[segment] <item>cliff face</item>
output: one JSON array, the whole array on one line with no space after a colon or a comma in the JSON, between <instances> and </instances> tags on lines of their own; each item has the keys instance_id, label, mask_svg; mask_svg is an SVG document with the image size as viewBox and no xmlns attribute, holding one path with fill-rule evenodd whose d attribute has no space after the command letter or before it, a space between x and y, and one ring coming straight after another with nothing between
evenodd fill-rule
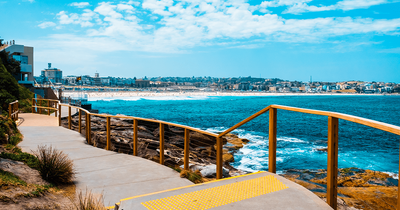
<instances>
[{"instance_id":1,"label":"cliff face","mask_svg":"<svg viewBox=\"0 0 400 210\"><path fill-rule=\"evenodd\" d=\"M397 201L397 190L398 180L387 174L382 172L352 168L345 168L343 169L339 169L338 180L338 192L339 208L344 209L396 209ZM282 175L285 177L303 186L313 192L321 198L326 200L326 187L327 181L326 174L327 174L326 170L288 170Z\"/></svg>"}]
</instances>

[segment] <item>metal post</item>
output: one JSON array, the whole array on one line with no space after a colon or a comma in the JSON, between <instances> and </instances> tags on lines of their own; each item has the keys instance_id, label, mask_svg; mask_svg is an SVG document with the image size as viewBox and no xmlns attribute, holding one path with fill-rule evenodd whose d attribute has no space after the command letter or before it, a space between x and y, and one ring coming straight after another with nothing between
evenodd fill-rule
<instances>
[{"instance_id":1,"label":"metal post","mask_svg":"<svg viewBox=\"0 0 400 210\"><path fill-rule=\"evenodd\" d=\"M79 109L78 113L79 111L79 125L78 132L81 133L81 110Z\"/></svg>"},{"instance_id":2,"label":"metal post","mask_svg":"<svg viewBox=\"0 0 400 210\"><path fill-rule=\"evenodd\" d=\"M164 162L164 126L161 122L160 125L159 132L160 138L160 164L162 164L163 166Z\"/></svg>"},{"instance_id":3,"label":"metal post","mask_svg":"<svg viewBox=\"0 0 400 210\"><path fill-rule=\"evenodd\" d=\"M107 139L106 150L110 150L111 143L110 140L110 117L105 118L107 119Z\"/></svg>"},{"instance_id":4,"label":"metal post","mask_svg":"<svg viewBox=\"0 0 400 210\"><path fill-rule=\"evenodd\" d=\"M217 151L216 168L216 178L218 179L222 179L223 175L222 173L223 167L223 160L222 155L223 157L223 152L222 137L218 137L217 140Z\"/></svg>"},{"instance_id":5,"label":"metal post","mask_svg":"<svg viewBox=\"0 0 400 210\"><path fill-rule=\"evenodd\" d=\"M134 132L133 137L133 155L136 156L138 155L138 121L135 119L134 118L133 125Z\"/></svg>"},{"instance_id":6,"label":"metal post","mask_svg":"<svg viewBox=\"0 0 400 210\"><path fill-rule=\"evenodd\" d=\"M87 134L87 138L88 144L91 144L91 117L90 113L87 113L87 119L86 121L87 125L87 129L88 133Z\"/></svg>"},{"instance_id":7,"label":"metal post","mask_svg":"<svg viewBox=\"0 0 400 210\"><path fill-rule=\"evenodd\" d=\"M337 185L338 163L338 129L339 123L338 118L330 117L328 117L328 159L327 182L327 202L332 208L336 210L337 208Z\"/></svg>"},{"instance_id":8,"label":"metal post","mask_svg":"<svg viewBox=\"0 0 400 210\"><path fill-rule=\"evenodd\" d=\"M48 99L47 104L48 109L46 110L48 110L48 114L50 117L50 99L49 101Z\"/></svg>"},{"instance_id":9,"label":"metal post","mask_svg":"<svg viewBox=\"0 0 400 210\"><path fill-rule=\"evenodd\" d=\"M71 129L71 120L72 122L71 113L71 107L69 105L68 109L69 108L68 112L69 110L68 123L68 128Z\"/></svg>"},{"instance_id":10,"label":"metal post","mask_svg":"<svg viewBox=\"0 0 400 210\"><path fill-rule=\"evenodd\" d=\"M58 104L59 115L58 116L59 126L61 126L61 104Z\"/></svg>"},{"instance_id":11,"label":"metal post","mask_svg":"<svg viewBox=\"0 0 400 210\"><path fill-rule=\"evenodd\" d=\"M189 154L190 150L189 152L190 136L190 131L187 129L185 129L184 134L184 170L189 170Z\"/></svg>"},{"instance_id":12,"label":"metal post","mask_svg":"<svg viewBox=\"0 0 400 210\"><path fill-rule=\"evenodd\" d=\"M269 111L269 172L274 173L276 173L276 157L277 139L276 137L277 133L277 109L275 108L271 108Z\"/></svg>"}]
</instances>

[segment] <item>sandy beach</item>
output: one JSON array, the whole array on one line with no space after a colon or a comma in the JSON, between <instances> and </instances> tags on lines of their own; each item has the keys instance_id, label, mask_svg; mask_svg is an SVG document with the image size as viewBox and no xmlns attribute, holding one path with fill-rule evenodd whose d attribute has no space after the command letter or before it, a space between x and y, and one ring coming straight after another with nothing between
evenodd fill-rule
<instances>
[{"instance_id":1,"label":"sandy beach","mask_svg":"<svg viewBox=\"0 0 400 210\"><path fill-rule=\"evenodd\" d=\"M360 96L364 95L373 96L383 96L383 94L363 94L355 93L357 94L343 93L279 93L257 92L253 92L249 91L243 92L190 92L186 91L178 92L167 91L163 92L147 91L121 91L115 92L111 91L107 92L99 92L89 91L91 92L83 91L67 91L63 92L64 97L79 98L87 97L90 101L90 99L111 98L139 97L196 97L219 96L327 96L331 95L344 96ZM388 94L385 96L399 96L399 94Z\"/></svg>"}]
</instances>

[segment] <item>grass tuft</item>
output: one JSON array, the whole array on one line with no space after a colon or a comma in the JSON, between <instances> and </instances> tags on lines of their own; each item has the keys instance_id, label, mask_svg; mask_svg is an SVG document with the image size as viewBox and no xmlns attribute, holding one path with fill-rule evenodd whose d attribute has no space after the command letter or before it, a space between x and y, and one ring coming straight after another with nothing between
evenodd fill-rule
<instances>
[{"instance_id":1,"label":"grass tuft","mask_svg":"<svg viewBox=\"0 0 400 210\"><path fill-rule=\"evenodd\" d=\"M81 190L78 194L77 202L75 203L74 201L75 209L78 210L104 210L106 209L103 203L103 195L102 195L97 198L93 195L91 191L86 190L86 192L84 195Z\"/></svg>"},{"instance_id":2,"label":"grass tuft","mask_svg":"<svg viewBox=\"0 0 400 210\"><path fill-rule=\"evenodd\" d=\"M0 169L0 186L16 186L20 185L25 186L28 184L22 180L18 177L11 173Z\"/></svg>"},{"instance_id":3,"label":"grass tuft","mask_svg":"<svg viewBox=\"0 0 400 210\"><path fill-rule=\"evenodd\" d=\"M67 155L62 152L52 148L52 146L47 147L45 146L38 146L38 150L34 153L38 160L38 169L43 179L44 179L54 184L63 184L72 183L75 173L72 160L69 159Z\"/></svg>"}]
</instances>

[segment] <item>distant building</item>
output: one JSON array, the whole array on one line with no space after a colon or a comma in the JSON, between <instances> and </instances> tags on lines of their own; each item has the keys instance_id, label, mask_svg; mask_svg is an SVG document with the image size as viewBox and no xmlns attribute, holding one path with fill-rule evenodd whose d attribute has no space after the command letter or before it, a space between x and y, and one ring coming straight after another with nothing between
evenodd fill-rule
<instances>
[{"instance_id":1,"label":"distant building","mask_svg":"<svg viewBox=\"0 0 400 210\"><path fill-rule=\"evenodd\" d=\"M101 86L102 84L101 78L99 77L99 73L95 73L95 77L93 79L93 85L97 86Z\"/></svg>"},{"instance_id":2,"label":"distant building","mask_svg":"<svg viewBox=\"0 0 400 210\"><path fill-rule=\"evenodd\" d=\"M55 68L51 68L51 63L48 63L48 68L41 71L41 77L44 78L44 82L49 81L53 83L61 83L62 81L62 71L59 69Z\"/></svg>"},{"instance_id":3,"label":"distant building","mask_svg":"<svg viewBox=\"0 0 400 210\"><path fill-rule=\"evenodd\" d=\"M143 88L150 87L150 82L149 80L145 80L139 79L135 81L136 87L139 88Z\"/></svg>"},{"instance_id":4,"label":"distant building","mask_svg":"<svg viewBox=\"0 0 400 210\"><path fill-rule=\"evenodd\" d=\"M22 45L18 45L13 42L9 44L11 45L3 45L0 49L0 51L4 50L9 53L10 57L11 57L20 62L21 72L17 79L19 84L23 85L28 88L34 86L34 53L34 49L35 48Z\"/></svg>"}]
</instances>

